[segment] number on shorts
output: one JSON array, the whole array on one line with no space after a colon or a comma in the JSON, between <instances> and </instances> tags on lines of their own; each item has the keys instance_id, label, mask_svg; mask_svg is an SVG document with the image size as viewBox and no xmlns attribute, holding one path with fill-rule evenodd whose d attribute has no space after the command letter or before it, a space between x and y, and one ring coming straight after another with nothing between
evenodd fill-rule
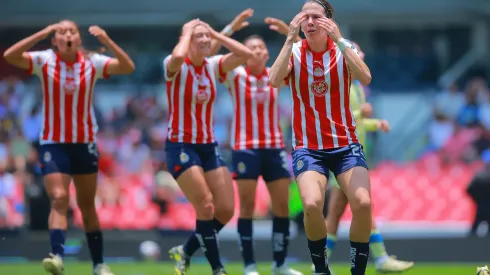
<instances>
[{"instance_id":1,"label":"number on shorts","mask_svg":"<svg viewBox=\"0 0 490 275\"><path fill-rule=\"evenodd\" d=\"M98 157L98 153L97 148L95 143L89 143L88 146L88 153L96 157Z\"/></svg>"},{"instance_id":2,"label":"number on shorts","mask_svg":"<svg viewBox=\"0 0 490 275\"><path fill-rule=\"evenodd\" d=\"M358 157L364 157L362 149L360 145L354 144L352 146L351 144L352 155Z\"/></svg>"}]
</instances>

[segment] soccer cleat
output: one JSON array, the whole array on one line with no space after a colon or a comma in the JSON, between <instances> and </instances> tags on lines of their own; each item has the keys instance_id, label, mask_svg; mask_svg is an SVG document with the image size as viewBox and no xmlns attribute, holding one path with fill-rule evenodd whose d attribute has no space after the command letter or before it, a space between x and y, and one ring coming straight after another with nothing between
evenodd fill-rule
<instances>
[{"instance_id":1,"label":"soccer cleat","mask_svg":"<svg viewBox=\"0 0 490 275\"><path fill-rule=\"evenodd\" d=\"M255 264L249 264L251 265L247 265L244 269L243 275L260 275L259 272L258 272Z\"/></svg>"},{"instance_id":2,"label":"soccer cleat","mask_svg":"<svg viewBox=\"0 0 490 275\"><path fill-rule=\"evenodd\" d=\"M93 275L114 275L114 273L110 270L108 266L104 264L97 264L94 269L93 271Z\"/></svg>"},{"instance_id":3,"label":"soccer cleat","mask_svg":"<svg viewBox=\"0 0 490 275\"><path fill-rule=\"evenodd\" d=\"M274 267L272 271L271 275L303 275L303 273L298 271L291 268L286 264L284 264L279 267Z\"/></svg>"},{"instance_id":4,"label":"soccer cleat","mask_svg":"<svg viewBox=\"0 0 490 275\"><path fill-rule=\"evenodd\" d=\"M218 269L217 269L213 271L213 275L228 275L228 274L223 267Z\"/></svg>"},{"instance_id":5,"label":"soccer cleat","mask_svg":"<svg viewBox=\"0 0 490 275\"><path fill-rule=\"evenodd\" d=\"M397 260L395 256L391 256L386 258L386 260L376 264L376 271L379 273L398 273L406 271L410 269L414 266L414 262Z\"/></svg>"},{"instance_id":6,"label":"soccer cleat","mask_svg":"<svg viewBox=\"0 0 490 275\"><path fill-rule=\"evenodd\" d=\"M311 268L313 272L314 275L317 273L314 273L315 271L315 267L313 263L311 266ZM330 269L330 265L329 267L331 275L334 275L333 271ZM319 274L321 274L320 272Z\"/></svg>"},{"instance_id":7,"label":"soccer cleat","mask_svg":"<svg viewBox=\"0 0 490 275\"><path fill-rule=\"evenodd\" d=\"M44 259L42 261L45 271L53 275L63 275L64 273L63 261L61 257L58 256L51 253L49 253L49 257Z\"/></svg>"},{"instance_id":8,"label":"soccer cleat","mask_svg":"<svg viewBox=\"0 0 490 275\"><path fill-rule=\"evenodd\" d=\"M182 245L171 248L168 253L171 259L175 261L174 271L174 275L186 275L190 265L190 257L183 251L183 247Z\"/></svg>"},{"instance_id":9,"label":"soccer cleat","mask_svg":"<svg viewBox=\"0 0 490 275\"><path fill-rule=\"evenodd\" d=\"M483 266L485 267L477 267L477 273L475 274L480 275L489 275L490 273L488 266Z\"/></svg>"}]
</instances>

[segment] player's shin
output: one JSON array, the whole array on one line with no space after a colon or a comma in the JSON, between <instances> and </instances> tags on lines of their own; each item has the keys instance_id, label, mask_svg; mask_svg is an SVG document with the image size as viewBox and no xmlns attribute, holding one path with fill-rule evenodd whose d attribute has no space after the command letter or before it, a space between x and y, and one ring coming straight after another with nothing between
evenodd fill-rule
<instances>
[{"instance_id":1,"label":"player's shin","mask_svg":"<svg viewBox=\"0 0 490 275\"><path fill-rule=\"evenodd\" d=\"M276 217L276 215L273 219L273 243L272 241L273 249L273 257L276 267L282 266L285 262L287 254L289 243L289 217Z\"/></svg>"},{"instance_id":2,"label":"player's shin","mask_svg":"<svg viewBox=\"0 0 490 275\"><path fill-rule=\"evenodd\" d=\"M372 219L371 212L371 207L369 194L366 189L364 192L361 191L356 193L355 199L350 202L353 216L350 231L350 236L351 246L350 250L351 268L351 275L364 275L369 257L369 239Z\"/></svg>"},{"instance_id":3,"label":"player's shin","mask_svg":"<svg viewBox=\"0 0 490 275\"><path fill-rule=\"evenodd\" d=\"M329 272L327 260L326 241L327 231L323 216L322 209L319 204L314 203L312 204L305 202L304 205L305 211L304 215L304 219L305 229L308 240L308 246L310 251L310 255L313 263L315 267L315 272L320 273L330 274Z\"/></svg>"},{"instance_id":4,"label":"player's shin","mask_svg":"<svg viewBox=\"0 0 490 275\"><path fill-rule=\"evenodd\" d=\"M200 244L196 236L196 232L194 232L189 238L186 242L183 247L183 250L186 255L190 257L200 248ZM213 220L215 229L218 234L225 225L215 218L216 219Z\"/></svg>"}]
</instances>

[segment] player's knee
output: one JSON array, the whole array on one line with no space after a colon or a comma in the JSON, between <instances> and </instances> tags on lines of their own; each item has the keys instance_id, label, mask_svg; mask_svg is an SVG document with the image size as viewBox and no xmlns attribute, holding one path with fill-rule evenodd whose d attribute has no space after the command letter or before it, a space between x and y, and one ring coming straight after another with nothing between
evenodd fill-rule
<instances>
[{"instance_id":1,"label":"player's knee","mask_svg":"<svg viewBox=\"0 0 490 275\"><path fill-rule=\"evenodd\" d=\"M226 222L230 221L234 214L234 205L230 205L224 206L215 205L214 212L215 217L221 222L224 223L228 223Z\"/></svg>"},{"instance_id":2,"label":"player's knee","mask_svg":"<svg viewBox=\"0 0 490 275\"><path fill-rule=\"evenodd\" d=\"M252 196L240 196L240 217L243 218L252 218L253 216L255 205L255 198Z\"/></svg>"},{"instance_id":3,"label":"player's knee","mask_svg":"<svg viewBox=\"0 0 490 275\"><path fill-rule=\"evenodd\" d=\"M282 200L278 202L273 202L272 206L272 210L275 216L280 217L288 217L289 213L289 208L288 201L286 200Z\"/></svg>"},{"instance_id":4,"label":"player's knee","mask_svg":"<svg viewBox=\"0 0 490 275\"><path fill-rule=\"evenodd\" d=\"M79 208L82 213L82 215L89 215L92 213L96 213L96 210L95 201L93 197L79 196L77 196L77 204Z\"/></svg>"},{"instance_id":5,"label":"player's knee","mask_svg":"<svg viewBox=\"0 0 490 275\"><path fill-rule=\"evenodd\" d=\"M350 204L353 215L370 215L371 211L371 199L369 194L366 190L366 192L359 192L353 197L352 201L349 202Z\"/></svg>"},{"instance_id":6,"label":"player's knee","mask_svg":"<svg viewBox=\"0 0 490 275\"><path fill-rule=\"evenodd\" d=\"M214 208L213 199L211 194L206 194L198 203L194 205L195 207L196 214L198 219L212 219L214 216Z\"/></svg>"},{"instance_id":7,"label":"player's knee","mask_svg":"<svg viewBox=\"0 0 490 275\"><path fill-rule=\"evenodd\" d=\"M69 197L67 193L63 190L55 190L50 194L51 200L51 209L63 213L67 211L69 206Z\"/></svg>"},{"instance_id":8,"label":"player's knee","mask_svg":"<svg viewBox=\"0 0 490 275\"><path fill-rule=\"evenodd\" d=\"M304 200L303 198L304 211L305 217L308 216L323 215L323 202L321 199L311 198L305 198Z\"/></svg>"}]
</instances>

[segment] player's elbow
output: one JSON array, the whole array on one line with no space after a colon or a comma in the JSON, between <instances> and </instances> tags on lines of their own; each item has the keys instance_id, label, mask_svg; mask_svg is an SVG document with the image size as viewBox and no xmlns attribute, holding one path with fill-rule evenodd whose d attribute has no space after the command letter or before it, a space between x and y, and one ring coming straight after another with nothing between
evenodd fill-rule
<instances>
[{"instance_id":1,"label":"player's elbow","mask_svg":"<svg viewBox=\"0 0 490 275\"><path fill-rule=\"evenodd\" d=\"M3 53L3 59L7 61L10 65L11 64L15 63L15 58L9 49L7 50Z\"/></svg>"},{"instance_id":2,"label":"player's elbow","mask_svg":"<svg viewBox=\"0 0 490 275\"><path fill-rule=\"evenodd\" d=\"M269 84L274 88L279 88L281 84L281 83L282 82L277 79L275 79L271 77L270 79L269 77Z\"/></svg>"},{"instance_id":3,"label":"player's elbow","mask_svg":"<svg viewBox=\"0 0 490 275\"><path fill-rule=\"evenodd\" d=\"M132 74L135 70L135 66L134 62L130 61L132 62L130 62L125 66L124 66L123 70L123 74Z\"/></svg>"},{"instance_id":4,"label":"player's elbow","mask_svg":"<svg viewBox=\"0 0 490 275\"><path fill-rule=\"evenodd\" d=\"M274 88L279 88L283 80L278 76L278 73L272 70L269 73L269 84Z\"/></svg>"},{"instance_id":5,"label":"player's elbow","mask_svg":"<svg viewBox=\"0 0 490 275\"><path fill-rule=\"evenodd\" d=\"M363 86L367 86L371 83L372 77L370 73L371 72L365 72L367 73L363 73L361 77L358 78L358 79Z\"/></svg>"}]
</instances>

